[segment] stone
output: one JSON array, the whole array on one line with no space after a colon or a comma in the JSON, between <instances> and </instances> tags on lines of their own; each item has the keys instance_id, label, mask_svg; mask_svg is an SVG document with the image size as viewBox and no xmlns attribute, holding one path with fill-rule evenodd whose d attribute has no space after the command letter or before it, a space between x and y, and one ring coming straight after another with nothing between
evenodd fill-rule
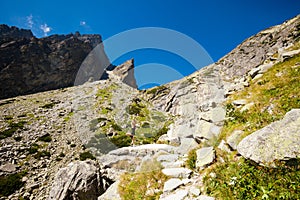
<instances>
[{"instance_id":1,"label":"stone","mask_svg":"<svg viewBox=\"0 0 300 200\"><path fill-rule=\"evenodd\" d=\"M244 112L251 109L255 104L252 102L250 103L248 103L243 106L240 111L240 112Z\"/></svg>"},{"instance_id":2,"label":"stone","mask_svg":"<svg viewBox=\"0 0 300 200\"><path fill-rule=\"evenodd\" d=\"M192 172L190 169L184 168L166 168L162 170L162 174L163 173L167 176L175 178L189 178Z\"/></svg>"},{"instance_id":3,"label":"stone","mask_svg":"<svg viewBox=\"0 0 300 200\"><path fill-rule=\"evenodd\" d=\"M0 166L0 171L7 172L15 172L16 171L18 166L14 164L10 163L5 164Z\"/></svg>"},{"instance_id":4,"label":"stone","mask_svg":"<svg viewBox=\"0 0 300 200\"><path fill-rule=\"evenodd\" d=\"M196 197L200 195L201 192L200 189L195 186L191 186L189 190L189 192L192 196L196 196Z\"/></svg>"},{"instance_id":5,"label":"stone","mask_svg":"<svg viewBox=\"0 0 300 200\"><path fill-rule=\"evenodd\" d=\"M235 130L235 132L234 130L232 134L231 132L231 134L227 139L227 144L234 150L236 150L239 142L241 141L243 133L245 132L241 130Z\"/></svg>"},{"instance_id":6,"label":"stone","mask_svg":"<svg viewBox=\"0 0 300 200\"><path fill-rule=\"evenodd\" d=\"M215 123L223 121L225 119L226 111L223 107L216 107L210 110L211 111L201 113L201 117L199 117L205 121Z\"/></svg>"},{"instance_id":7,"label":"stone","mask_svg":"<svg viewBox=\"0 0 300 200\"><path fill-rule=\"evenodd\" d=\"M201 195L194 200L215 200L215 198L213 197L208 196L204 195Z\"/></svg>"},{"instance_id":8,"label":"stone","mask_svg":"<svg viewBox=\"0 0 300 200\"><path fill-rule=\"evenodd\" d=\"M163 167L164 168L179 168L184 166L185 164L186 163L182 160L179 160L175 162L161 162L161 164Z\"/></svg>"},{"instance_id":9,"label":"stone","mask_svg":"<svg viewBox=\"0 0 300 200\"><path fill-rule=\"evenodd\" d=\"M281 61L283 61L294 56L298 54L300 54L300 49L295 50L286 52L283 52L280 56Z\"/></svg>"},{"instance_id":10,"label":"stone","mask_svg":"<svg viewBox=\"0 0 300 200\"><path fill-rule=\"evenodd\" d=\"M188 192L185 190L175 190L177 191L173 194L168 195L168 196L161 198L159 199L162 200L176 200L174 199L179 200L184 200L186 196L187 197L188 196Z\"/></svg>"},{"instance_id":11,"label":"stone","mask_svg":"<svg viewBox=\"0 0 300 200\"><path fill-rule=\"evenodd\" d=\"M223 139L218 146L218 148L222 150L223 151L227 152L231 152L231 151L227 144Z\"/></svg>"},{"instance_id":12,"label":"stone","mask_svg":"<svg viewBox=\"0 0 300 200\"><path fill-rule=\"evenodd\" d=\"M251 78L254 78L257 74L258 76L259 71L260 73L260 68L254 68L250 70L248 74Z\"/></svg>"},{"instance_id":13,"label":"stone","mask_svg":"<svg viewBox=\"0 0 300 200\"><path fill-rule=\"evenodd\" d=\"M214 147L203 147L205 148L198 149L196 152L197 157L196 164L196 168L200 168L210 164L214 161L215 157L215 152L213 148Z\"/></svg>"},{"instance_id":14,"label":"stone","mask_svg":"<svg viewBox=\"0 0 300 200\"><path fill-rule=\"evenodd\" d=\"M105 193L98 197L98 200L121 200L121 198L119 194L118 189L119 181L117 181L113 183L105 192Z\"/></svg>"},{"instance_id":15,"label":"stone","mask_svg":"<svg viewBox=\"0 0 300 200\"><path fill-rule=\"evenodd\" d=\"M238 144L237 149L240 154L244 157L252 160L260 164L273 166L275 160L287 160L295 158L299 158L300 154L300 115L300 109L293 109L286 114L283 119L272 123L269 125L251 134L246 137Z\"/></svg>"},{"instance_id":16,"label":"stone","mask_svg":"<svg viewBox=\"0 0 300 200\"><path fill-rule=\"evenodd\" d=\"M177 178L172 178L168 180L167 180L164 185L163 192L167 192L175 190L177 188L183 184L181 180Z\"/></svg>"},{"instance_id":17,"label":"stone","mask_svg":"<svg viewBox=\"0 0 300 200\"><path fill-rule=\"evenodd\" d=\"M161 135L157 141L159 143L168 143L169 142L169 138L167 134L162 134L164 135Z\"/></svg>"},{"instance_id":18,"label":"stone","mask_svg":"<svg viewBox=\"0 0 300 200\"><path fill-rule=\"evenodd\" d=\"M212 111L212 122L216 123L219 122L223 121L225 119L226 111L223 107L215 107L217 108L213 108Z\"/></svg>"},{"instance_id":19,"label":"stone","mask_svg":"<svg viewBox=\"0 0 300 200\"><path fill-rule=\"evenodd\" d=\"M247 100L245 99L237 99L239 100L235 100L231 103L234 105L239 106L247 104Z\"/></svg>"},{"instance_id":20,"label":"stone","mask_svg":"<svg viewBox=\"0 0 300 200\"><path fill-rule=\"evenodd\" d=\"M268 71L268 70L274 66L274 64L272 63L268 63L266 64L260 65L258 68L260 69L259 73L264 73Z\"/></svg>"},{"instance_id":21,"label":"stone","mask_svg":"<svg viewBox=\"0 0 300 200\"><path fill-rule=\"evenodd\" d=\"M164 155L161 155L156 158L158 160L156 161L163 162L176 162L178 160L179 156L178 154L168 154Z\"/></svg>"},{"instance_id":22,"label":"stone","mask_svg":"<svg viewBox=\"0 0 300 200\"><path fill-rule=\"evenodd\" d=\"M253 80L257 80L261 78L262 76L263 78L263 74L260 74L256 75L253 79Z\"/></svg>"},{"instance_id":23,"label":"stone","mask_svg":"<svg viewBox=\"0 0 300 200\"><path fill-rule=\"evenodd\" d=\"M197 147L198 145L198 143L192 138L182 138L181 141L181 143L179 147L177 147L177 152L182 155L186 154L191 150Z\"/></svg>"},{"instance_id":24,"label":"stone","mask_svg":"<svg viewBox=\"0 0 300 200\"><path fill-rule=\"evenodd\" d=\"M48 199L50 200L55 199L86 199L97 200L100 195L105 192L101 180L99 169L94 161L89 160L87 161L78 161L70 163L67 167L60 169L57 173L51 188Z\"/></svg>"},{"instance_id":25,"label":"stone","mask_svg":"<svg viewBox=\"0 0 300 200\"><path fill-rule=\"evenodd\" d=\"M202 120L199 120L198 124L197 131L193 133L193 138L204 138L209 139L214 137L214 135L211 130L214 126L214 124L213 123Z\"/></svg>"}]
</instances>

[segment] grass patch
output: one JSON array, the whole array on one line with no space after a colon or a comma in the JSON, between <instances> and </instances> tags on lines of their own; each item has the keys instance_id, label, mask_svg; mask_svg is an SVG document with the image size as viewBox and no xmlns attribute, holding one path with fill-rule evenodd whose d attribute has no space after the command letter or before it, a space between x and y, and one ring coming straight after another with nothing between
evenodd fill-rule
<instances>
[{"instance_id":1,"label":"grass patch","mask_svg":"<svg viewBox=\"0 0 300 200\"><path fill-rule=\"evenodd\" d=\"M21 136L17 136L13 138L15 139L14 140L18 142L22 140L22 137Z\"/></svg>"},{"instance_id":2,"label":"grass patch","mask_svg":"<svg viewBox=\"0 0 300 200\"><path fill-rule=\"evenodd\" d=\"M11 121L10 119L9 122L8 129L5 130L0 132L0 139L5 139L3 138L11 137L17 130L25 128L24 127L24 125L28 122L24 121L21 121L16 123Z\"/></svg>"},{"instance_id":3,"label":"grass patch","mask_svg":"<svg viewBox=\"0 0 300 200\"><path fill-rule=\"evenodd\" d=\"M69 112L69 113L65 118L64 116L64 121L67 122L69 121L74 114L74 112Z\"/></svg>"},{"instance_id":4,"label":"grass patch","mask_svg":"<svg viewBox=\"0 0 300 200\"><path fill-rule=\"evenodd\" d=\"M214 174L214 176L207 175L204 179L205 193L218 199L300 199L300 188L299 183L300 177L299 164L299 160L293 165L282 165L277 168L271 168L263 167L242 158L239 162L228 162L215 166L208 174Z\"/></svg>"},{"instance_id":5,"label":"grass patch","mask_svg":"<svg viewBox=\"0 0 300 200\"><path fill-rule=\"evenodd\" d=\"M104 89L99 89L96 95L96 96L99 100L99 103L103 104L104 103L108 100L111 100L112 98L112 92L107 88L102 88Z\"/></svg>"},{"instance_id":6,"label":"grass patch","mask_svg":"<svg viewBox=\"0 0 300 200\"><path fill-rule=\"evenodd\" d=\"M50 134L48 133L38 138L38 141L49 142L53 141L52 140L52 138Z\"/></svg>"},{"instance_id":7,"label":"grass patch","mask_svg":"<svg viewBox=\"0 0 300 200\"><path fill-rule=\"evenodd\" d=\"M13 118L13 116L9 116L11 115L7 116L4 116L4 120L12 120Z\"/></svg>"},{"instance_id":8,"label":"grass patch","mask_svg":"<svg viewBox=\"0 0 300 200\"><path fill-rule=\"evenodd\" d=\"M187 167L192 170L196 169L196 165L197 157L196 151L199 149L197 148L195 149L190 150L188 154L188 158L185 164L186 164Z\"/></svg>"},{"instance_id":9,"label":"grass patch","mask_svg":"<svg viewBox=\"0 0 300 200\"><path fill-rule=\"evenodd\" d=\"M294 108L300 108L299 87L300 89L300 67L295 67L300 61L300 55L297 55L285 61L277 64L267 71L260 80L252 81L249 87L245 88L244 90L232 95L226 106L227 110L227 119L222 130L220 140L226 138L235 130L241 130L245 133L244 137L252 133L257 130L262 128L271 123L282 118L289 111ZM252 102L255 104L250 109L243 112L241 112L239 108L231 104L232 101L238 99L247 99L248 102Z\"/></svg>"},{"instance_id":10,"label":"grass patch","mask_svg":"<svg viewBox=\"0 0 300 200\"><path fill-rule=\"evenodd\" d=\"M168 179L161 171L161 167L158 162L150 161L141 166L142 171L135 173L126 173L122 175L120 179L119 190L120 195L123 200L142 200L159 199L159 197L162 192L165 181Z\"/></svg>"},{"instance_id":11,"label":"grass patch","mask_svg":"<svg viewBox=\"0 0 300 200\"><path fill-rule=\"evenodd\" d=\"M28 150L29 154L34 154L38 152L39 146L38 144L34 143L33 143Z\"/></svg>"},{"instance_id":12,"label":"grass patch","mask_svg":"<svg viewBox=\"0 0 300 200\"><path fill-rule=\"evenodd\" d=\"M38 151L34 156L35 159L41 159L43 157L49 157L47 158L51 157L51 156L50 152L49 152L45 150L41 151Z\"/></svg>"},{"instance_id":13,"label":"grass patch","mask_svg":"<svg viewBox=\"0 0 300 200\"><path fill-rule=\"evenodd\" d=\"M50 102L52 103L47 103L41 106L40 107L44 109L49 109L53 108L56 104L55 102Z\"/></svg>"},{"instance_id":14,"label":"grass patch","mask_svg":"<svg viewBox=\"0 0 300 200\"><path fill-rule=\"evenodd\" d=\"M131 144L131 138L123 133L123 134L118 135L110 137L109 140L115 145L119 148L124 147L130 146Z\"/></svg>"},{"instance_id":15,"label":"grass patch","mask_svg":"<svg viewBox=\"0 0 300 200\"><path fill-rule=\"evenodd\" d=\"M17 190L24 186L24 182L22 182L22 177L25 176L26 172L19 172L21 173L9 174L11 175L1 176L0 179L0 197L3 196L8 196L12 194Z\"/></svg>"},{"instance_id":16,"label":"grass patch","mask_svg":"<svg viewBox=\"0 0 300 200\"><path fill-rule=\"evenodd\" d=\"M162 85L161 86L157 86L150 89L148 89L146 90L146 94L151 94L155 95L159 93L160 92L167 90L169 90L166 86Z\"/></svg>"},{"instance_id":17,"label":"grass patch","mask_svg":"<svg viewBox=\"0 0 300 200\"><path fill-rule=\"evenodd\" d=\"M80 153L80 160L83 161L88 159L95 160L97 159L89 152L87 150L86 152Z\"/></svg>"},{"instance_id":18,"label":"grass patch","mask_svg":"<svg viewBox=\"0 0 300 200\"><path fill-rule=\"evenodd\" d=\"M70 144L71 149L72 148L76 147L76 144Z\"/></svg>"}]
</instances>

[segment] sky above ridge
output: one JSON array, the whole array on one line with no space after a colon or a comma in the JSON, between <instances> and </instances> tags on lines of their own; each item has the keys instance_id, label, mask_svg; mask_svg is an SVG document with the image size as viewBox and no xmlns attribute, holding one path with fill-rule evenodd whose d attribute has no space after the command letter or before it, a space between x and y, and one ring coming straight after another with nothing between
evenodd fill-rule
<instances>
[{"instance_id":1,"label":"sky above ridge","mask_svg":"<svg viewBox=\"0 0 300 200\"><path fill-rule=\"evenodd\" d=\"M229 1L219 0L204 1L198 0L187 0L183 1L175 0L153 0L149 1L133 0L87 0L83 1L55 0L50 1L24 0L0 0L0 24L5 24L22 28L31 29L35 37L42 37L54 34L66 34L78 31L82 34L100 34L104 42L105 48L112 63L117 65L131 58L135 59L136 71L136 77L139 87L143 88L162 84L183 77L204 66L216 61L229 52L244 40L262 30L275 25L280 24L300 13L300 0L244 0L233 0ZM147 44L140 41L147 41Z\"/></svg>"}]
</instances>

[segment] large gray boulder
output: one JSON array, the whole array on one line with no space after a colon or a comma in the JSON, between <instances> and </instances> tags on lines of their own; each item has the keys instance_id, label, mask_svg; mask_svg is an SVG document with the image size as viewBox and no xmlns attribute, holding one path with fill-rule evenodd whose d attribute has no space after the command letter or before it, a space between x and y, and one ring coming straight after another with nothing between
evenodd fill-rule
<instances>
[{"instance_id":1,"label":"large gray boulder","mask_svg":"<svg viewBox=\"0 0 300 200\"><path fill-rule=\"evenodd\" d=\"M67 167L60 169L56 175L49 195L48 200L79 200L83 199L96 200L104 191L98 166L97 166L96 162L88 160L90 161L78 161L70 163Z\"/></svg>"},{"instance_id":2,"label":"large gray boulder","mask_svg":"<svg viewBox=\"0 0 300 200\"><path fill-rule=\"evenodd\" d=\"M282 120L274 122L267 126L253 133L242 140L237 147L238 152L244 157L252 160L258 163L267 165L274 164L273 161L278 160L288 160L294 158L299 158L300 156L300 109L293 109L286 114Z\"/></svg>"},{"instance_id":3,"label":"large gray boulder","mask_svg":"<svg viewBox=\"0 0 300 200\"><path fill-rule=\"evenodd\" d=\"M196 153L197 157L196 164L196 168L200 168L205 167L205 166L210 164L214 161L215 157L215 151L213 147L204 147L202 148L197 150Z\"/></svg>"}]
</instances>

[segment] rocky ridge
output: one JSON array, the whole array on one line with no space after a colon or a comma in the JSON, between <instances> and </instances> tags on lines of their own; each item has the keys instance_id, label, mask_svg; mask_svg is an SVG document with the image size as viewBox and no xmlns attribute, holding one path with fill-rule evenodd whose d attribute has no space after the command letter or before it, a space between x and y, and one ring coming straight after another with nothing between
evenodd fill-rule
<instances>
[{"instance_id":1,"label":"rocky ridge","mask_svg":"<svg viewBox=\"0 0 300 200\"><path fill-rule=\"evenodd\" d=\"M116 67L111 65L104 51L101 35L81 35L78 31L74 34L62 35L53 35L48 37L40 38L34 37L31 31L5 25L0 25L0 99L56 89L68 87L85 83L89 80L94 80L107 79L106 70L112 70ZM131 85L136 88L135 80L133 75L133 62L122 65L122 78L128 80L132 81ZM127 68L130 63L130 70ZM131 72L128 74L125 72Z\"/></svg>"},{"instance_id":2,"label":"rocky ridge","mask_svg":"<svg viewBox=\"0 0 300 200\"><path fill-rule=\"evenodd\" d=\"M225 157L217 154L220 150L231 154L237 148L242 155L259 163L260 161L248 154L250 150L241 146L257 145L253 139L246 139L239 144L241 133L236 132L236 136L232 133L230 137L218 143L222 128L227 119L227 111L224 104L234 93L241 91L253 84L252 80L260 81L264 74L278 63L299 55L292 47L298 49L300 16L257 34L244 42L218 62L207 67L181 80L140 92L121 83L119 79L112 75L110 80L88 83L76 87L9 99L0 101L2 131L13 128L22 121L30 121L35 123L22 125L13 133L13 137L9 136L1 140L1 164L2 176L26 170L28 174L23 177L25 185L8 197L16 200L20 195L26 199L77 199L79 193L86 193L95 194L95 187L84 183L90 182L100 186L93 199L98 195L98 199L120 199L126 188L124 173L129 175L144 174L146 178L149 171L161 172L160 186L152 186L149 181L143 197L155 196L161 199L215 199L206 195L203 180L205 170L212 168L212 163L223 163ZM140 125L138 129L136 146L117 148L109 146L103 150L99 145L107 144L102 139L104 133L107 138L113 138L115 134L121 136L128 131L131 118L137 111L139 115L138 121ZM81 163L75 160L87 149L93 153L99 165L91 176L83 170L82 180L73 179L72 184L62 178L65 170L79 169L81 165L92 169L98 164L88 161ZM191 170L187 168L188 153L195 149L195 164L197 169ZM252 106L244 98L233 101L234 106L247 110ZM42 160L36 163L38 152L51 151L51 156L41 156ZM149 141L147 136L152 137L160 133L156 144L143 144ZM38 140L49 133L53 139L49 143ZM297 122L288 123L295 134L299 130ZM29 147L35 147L34 142L41 148L30 155ZM299 152L299 145L295 144L292 152ZM169 130L159 131L164 126L168 126ZM164 125L158 121L171 121ZM73 192L58 196L68 190ZM89 178L101 176L93 181ZM257 133L248 137L256 137ZM298 69L296 64L293 69ZM20 136L22 141L17 141ZM254 143L249 144L247 140ZM75 148L70 146L76 144ZM214 177L213 173L208 175Z\"/></svg>"}]
</instances>

